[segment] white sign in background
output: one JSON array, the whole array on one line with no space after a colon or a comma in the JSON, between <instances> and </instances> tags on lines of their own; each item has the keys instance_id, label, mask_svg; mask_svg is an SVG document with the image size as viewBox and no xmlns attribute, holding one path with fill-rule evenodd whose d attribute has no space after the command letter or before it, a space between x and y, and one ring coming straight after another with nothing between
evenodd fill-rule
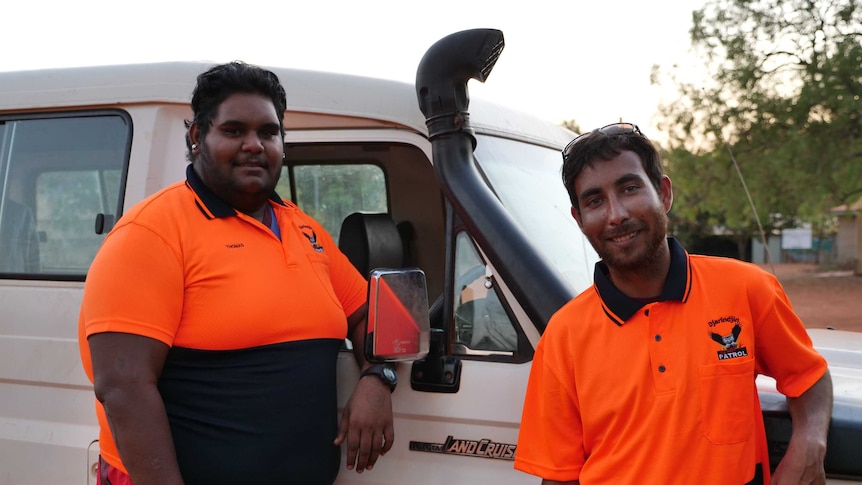
<instances>
[{"instance_id":1,"label":"white sign in background","mask_svg":"<svg viewBox=\"0 0 862 485\"><path fill-rule=\"evenodd\" d=\"M812 230L809 228L802 228L800 229L784 229L782 232L782 249L812 249Z\"/></svg>"}]
</instances>

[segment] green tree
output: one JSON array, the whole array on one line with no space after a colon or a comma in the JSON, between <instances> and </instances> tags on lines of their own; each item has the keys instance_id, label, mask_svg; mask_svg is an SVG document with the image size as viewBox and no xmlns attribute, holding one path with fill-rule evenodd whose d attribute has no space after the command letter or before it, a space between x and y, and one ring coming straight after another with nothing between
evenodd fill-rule
<instances>
[{"instance_id":1,"label":"green tree","mask_svg":"<svg viewBox=\"0 0 862 485\"><path fill-rule=\"evenodd\" d=\"M859 97L862 93L862 11L859 0L713 0L692 14L691 40L694 51L703 58L710 82L681 81L678 70L670 72L671 81L679 88L680 100L660 107L660 127L668 133L668 171L674 178L679 210L677 216L702 233L718 225L741 239L759 232L736 168L741 171L767 235L803 220L822 226L830 207L856 201L862 193L862 124L860 120ZM659 67L653 71L654 82L659 82Z\"/></svg>"},{"instance_id":2,"label":"green tree","mask_svg":"<svg viewBox=\"0 0 862 485\"><path fill-rule=\"evenodd\" d=\"M579 124L573 119L571 120L566 120L561 123L563 127L568 129L577 134L581 134L582 130Z\"/></svg>"},{"instance_id":3,"label":"green tree","mask_svg":"<svg viewBox=\"0 0 862 485\"><path fill-rule=\"evenodd\" d=\"M294 167L293 174L297 205L323 225L333 238L338 241L342 222L352 212L387 212L386 183L382 169L375 165L366 164L362 165L301 165ZM281 193L289 193L289 187L277 188ZM288 184L287 176L279 183Z\"/></svg>"}]
</instances>

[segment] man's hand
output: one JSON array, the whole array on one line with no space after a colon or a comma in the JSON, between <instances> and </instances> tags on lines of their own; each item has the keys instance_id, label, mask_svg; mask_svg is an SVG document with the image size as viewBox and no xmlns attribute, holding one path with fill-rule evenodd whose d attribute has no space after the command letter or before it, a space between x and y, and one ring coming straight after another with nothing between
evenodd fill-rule
<instances>
[{"instance_id":1,"label":"man's hand","mask_svg":"<svg viewBox=\"0 0 862 485\"><path fill-rule=\"evenodd\" d=\"M824 463L825 447L825 442L802 444L802 440L792 441L784 457L772 476L771 485L793 485L804 484L825 485Z\"/></svg>"},{"instance_id":2,"label":"man's hand","mask_svg":"<svg viewBox=\"0 0 862 485\"><path fill-rule=\"evenodd\" d=\"M350 399L345 407L334 444L339 447L346 439L347 447L347 470L356 469L357 473L372 469L378 458L390 450L394 442L394 429L390 389L379 379L373 376L360 379Z\"/></svg>"}]
</instances>

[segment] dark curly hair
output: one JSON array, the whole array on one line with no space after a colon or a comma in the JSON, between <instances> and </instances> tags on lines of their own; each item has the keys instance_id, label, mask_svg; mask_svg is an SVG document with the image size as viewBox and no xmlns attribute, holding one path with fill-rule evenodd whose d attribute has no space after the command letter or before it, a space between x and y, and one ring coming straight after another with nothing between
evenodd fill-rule
<instances>
[{"instance_id":1,"label":"dark curly hair","mask_svg":"<svg viewBox=\"0 0 862 485\"><path fill-rule=\"evenodd\" d=\"M586 167L593 167L597 161L606 161L617 157L624 151L634 152L640 159L648 178L656 190L660 190L661 181L664 175L658 152L653 143L636 128L632 132L608 134L601 129L597 129L580 137L563 156L562 179L571 201L572 206L580 213L577 195L575 191L575 180Z\"/></svg>"},{"instance_id":2,"label":"dark curly hair","mask_svg":"<svg viewBox=\"0 0 862 485\"><path fill-rule=\"evenodd\" d=\"M283 120L286 107L286 92L275 73L265 69L239 61L234 61L226 64L217 65L198 75L196 86L192 94L191 105L193 113L193 119L185 122L187 128L194 123L198 125L201 131L201 138L205 137L210 127L220 105L230 96L237 93L260 94L272 100L281 128L284 136ZM187 132L186 137L187 151L187 158L192 161L191 142Z\"/></svg>"}]
</instances>

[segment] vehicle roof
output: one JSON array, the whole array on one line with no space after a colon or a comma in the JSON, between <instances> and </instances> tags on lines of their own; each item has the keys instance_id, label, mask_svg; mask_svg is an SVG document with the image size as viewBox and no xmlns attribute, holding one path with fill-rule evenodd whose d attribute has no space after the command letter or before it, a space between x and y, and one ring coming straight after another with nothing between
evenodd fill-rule
<instances>
[{"instance_id":1,"label":"vehicle roof","mask_svg":"<svg viewBox=\"0 0 862 485\"><path fill-rule=\"evenodd\" d=\"M168 62L159 63L63 68L23 71L0 72L0 113L25 110L34 111L100 106L106 107L131 104L168 103L188 105L197 75L214 64L206 62ZM413 85L395 81L335 73L265 66L277 74L286 88L289 111L327 116L351 117L406 128L427 136L424 116L419 109ZM513 137L537 144L560 147L571 139L572 133L562 127L481 99L471 98L470 108L471 124L477 133Z\"/></svg>"}]
</instances>

